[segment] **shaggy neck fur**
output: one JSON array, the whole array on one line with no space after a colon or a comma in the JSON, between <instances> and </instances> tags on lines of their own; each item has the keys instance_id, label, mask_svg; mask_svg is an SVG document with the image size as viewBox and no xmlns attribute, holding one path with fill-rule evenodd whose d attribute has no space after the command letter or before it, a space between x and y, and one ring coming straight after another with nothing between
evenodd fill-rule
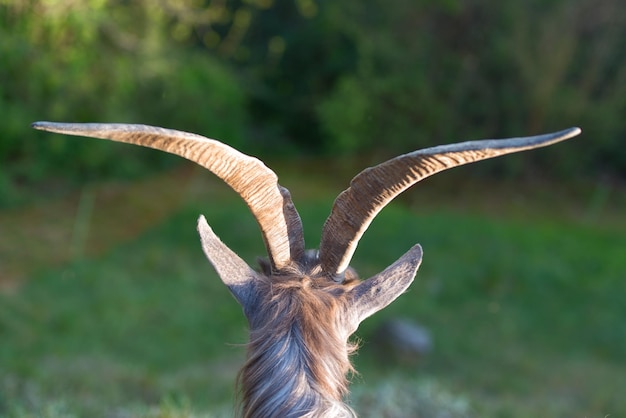
<instances>
[{"instance_id":1,"label":"shaggy neck fur","mask_svg":"<svg viewBox=\"0 0 626 418\"><path fill-rule=\"evenodd\" d=\"M259 299L254 309L247 313L250 325L250 341L248 347L247 361L237 377L242 399L242 416L246 418L293 417L355 417L354 412L341 401L348 391L347 372L354 372L348 356L357 348L347 340L353 329L349 329L344 293L359 282L353 279L340 285L295 270L293 274L265 277L257 283Z\"/></svg>"}]
</instances>

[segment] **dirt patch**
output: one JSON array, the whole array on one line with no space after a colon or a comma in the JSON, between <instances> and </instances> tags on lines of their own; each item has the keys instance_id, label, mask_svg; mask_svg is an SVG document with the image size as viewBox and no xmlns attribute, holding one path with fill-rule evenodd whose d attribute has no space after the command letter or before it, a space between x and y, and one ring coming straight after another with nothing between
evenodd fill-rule
<instances>
[{"instance_id":1,"label":"dirt patch","mask_svg":"<svg viewBox=\"0 0 626 418\"><path fill-rule=\"evenodd\" d=\"M133 239L148 229L161 222L186 203L195 199L200 193L205 194L207 189L219 188L219 180L192 165L184 165L179 168L137 182L107 182L86 185L82 190L70 196L27 207L0 213L0 291L11 292L33 271L51 266L57 266L85 256L95 256L118 244Z\"/></svg>"}]
</instances>

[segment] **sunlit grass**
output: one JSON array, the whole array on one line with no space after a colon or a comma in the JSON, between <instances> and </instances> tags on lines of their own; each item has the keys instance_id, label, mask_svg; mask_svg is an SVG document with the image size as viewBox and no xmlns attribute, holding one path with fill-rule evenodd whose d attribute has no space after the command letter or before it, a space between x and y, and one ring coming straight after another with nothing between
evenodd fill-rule
<instances>
[{"instance_id":1,"label":"sunlit grass","mask_svg":"<svg viewBox=\"0 0 626 418\"><path fill-rule=\"evenodd\" d=\"M626 371L622 356L626 349L626 335L623 331L626 306L621 302L626 293L623 231L600 229L548 217L542 222L467 214L452 209L411 211L395 205L382 212L361 242L353 263L365 278L387 266L418 241L424 246L425 258L412 289L384 311L367 320L358 331L363 347L354 360L361 375L354 377L355 409L366 411L373 402L393 388L397 402L379 416L419 416L417 407L456 411L457 416L495 417L568 416L626 416L626 403L622 397ZM234 377L244 355L246 324L240 309L204 258L195 233L196 216L203 212L220 237L254 266L256 256L262 254L262 243L257 227L244 205L234 196L193 198L157 225L135 239L94 256L86 256L56 267L38 269L13 295L0 296L0 416L28 417L109 416L183 417L231 416L232 412ZM375 328L385 317L406 316L430 328L436 348L419 366L400 365L379 357L372 336ZM311 194L298 203L309 246L315 246L332 199ZM121 225L132 220L117 218Z\"/></svg>"}]
</instances>

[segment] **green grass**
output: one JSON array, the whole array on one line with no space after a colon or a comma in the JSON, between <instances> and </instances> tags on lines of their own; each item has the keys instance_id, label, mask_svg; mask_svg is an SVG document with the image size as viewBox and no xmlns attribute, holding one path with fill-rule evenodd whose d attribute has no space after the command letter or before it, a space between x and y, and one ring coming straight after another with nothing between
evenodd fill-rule
<instances>
[{"instance_id":1,"label":"green grass","mask_svg":"<svg viewBox=\"0 0 626 418\"><path fill-rule=\"evenodd\" d=\"M624 229L599 227L556 218L554 214L526 220L522 217L490 216L453 209L411 211L396 205L382 212L363 239L352 263L364 277L375 274L419 241L425 249L424 261L412 288L387 309L367 320L358 331L363 347L354 359L360 374L354 378L355 408L387 417L424 416L481 417L626 417L625 376L626 265ZM13 294L0 296L0 417L103 417L116 416L183 417L230 416L235 374L243 358L246 326L241 310L203 257L195 231L196 216L203 212L219 236L253 265L263 248L256 224L236 196L221 196L217 201L210 196L188 202L162 222L133 239L95 256L86 256L61 265L31 269L27 279ZM383 319L395 316L409 317L430 328L436 344L432 354L416 367L381 359L373 341L374 329ZM320 229L330 207L332 193L323 190L296 201L304 221L307 243L316 247ZM307 188L304 179L300 186L287 185L294 190Z\"/></svg>"}]
</instances>

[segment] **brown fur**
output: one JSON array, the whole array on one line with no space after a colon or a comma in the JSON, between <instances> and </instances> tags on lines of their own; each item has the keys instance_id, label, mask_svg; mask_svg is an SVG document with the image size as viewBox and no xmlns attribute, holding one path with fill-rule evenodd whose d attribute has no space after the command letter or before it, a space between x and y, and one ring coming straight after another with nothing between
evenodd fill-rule
<instances>
[{"instance_id":1,"label":"brown fur","mask_svg":"<svg viewBox=\"0 0 626 418\"><path fill-rule=\"evenodd\" d=\"M348 340L352 332L349 305L345 292L359 283L354 273L343 284L337 284L318 274L315 270L306 272L297 266L274 276L261 276L257 282L259 299L249 314L250 332L247 361L239 374L238 379L244 417L300 417L309 414L333 416L351 416L351 411L342 404L342 399L348 392L348 381L346 375L354 371L348 356L356 350L356 345Z\"/></svg>"}]
</instances>

